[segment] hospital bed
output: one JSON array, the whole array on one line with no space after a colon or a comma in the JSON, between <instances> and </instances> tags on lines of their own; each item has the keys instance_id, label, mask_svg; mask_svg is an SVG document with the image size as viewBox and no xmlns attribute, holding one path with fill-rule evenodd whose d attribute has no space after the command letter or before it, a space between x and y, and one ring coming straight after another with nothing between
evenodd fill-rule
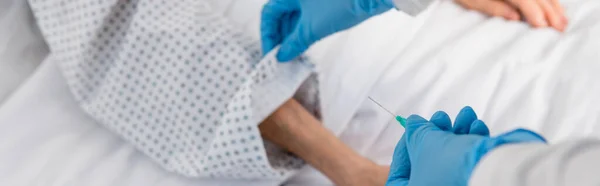
<instances>
[{"instance_id":1,"label":"hospital bed","mask_svg":"<svg viewBox=\"0 0 600 186\"><path fill-rule=\"evenodd\" d=\"M564 140L574 136L600 136L600 87L598 71L600 71L600 2L592 0L564 1L571 24L564 35L550 29L533 30L523 23L505 21L499 18L488 18L475 12L465 10L449 1L441 1L417 18L410 18L399 12L389 12L348 31L326 39L313 47L308 54L318 66L324 124L357 152L379 163L389 163L393 148L403 130L381 110L365 101L369 95L401 114L417 114L430 115L437 110L446 110L454 116L463 105L472 105L495 134L518 127L525 127L542 133L552 141ZM0 13L0 32L14 34L0 34L0 132L0 185L268 185L275 185L271 181L213 180L188 178L167 172L141 153L86 115L72 98L56 64L46 63L37 66L48 51L31 17L15 20L10 17L30 16L26 2L5 0ZM213 1L214 11L222 11L240 27L258 38L259 11L263 0ZM331 183L313 169L306 167L285 185L326 185ZM402 85L389 84L397 79L401 79Z\"/></svg>"}]
</instances>

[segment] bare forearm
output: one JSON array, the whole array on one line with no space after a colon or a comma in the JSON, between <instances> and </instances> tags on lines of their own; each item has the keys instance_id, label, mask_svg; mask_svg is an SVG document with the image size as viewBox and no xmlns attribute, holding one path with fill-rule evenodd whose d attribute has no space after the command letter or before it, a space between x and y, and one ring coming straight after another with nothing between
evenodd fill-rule
<instances>
[{"instance_id":1,"label":"bare forearm","mask_svg":"<svg viewBox=\"0 0 600 186\"><path fill-rule=\"evenodd\" d=\"M361 156L348 147L330 132L322 126L320 122L304 109L299 103L294 100L290 100L283 105L264 122L259 127L263 136L269 140L300 157L334 181L337 185L354 185L356 181L352 177L356 175L368 175L374 172L385 172L385 167L378 166L369 160ZM377 174L380 176L372 176L369 181L379 183L371 185L384 185L386 175Z\"/></svg>"}]
</instances>

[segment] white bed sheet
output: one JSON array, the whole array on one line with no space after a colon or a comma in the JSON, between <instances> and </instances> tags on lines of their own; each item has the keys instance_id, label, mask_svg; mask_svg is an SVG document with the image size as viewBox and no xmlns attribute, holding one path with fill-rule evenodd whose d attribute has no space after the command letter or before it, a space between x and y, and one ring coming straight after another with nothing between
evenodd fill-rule
<instances>
[{"instance_id":1,"label":"white bed sheet","mask_svg":"<svg viewBox=\"0 0 600 186\"><path fill-rule=\"evenodd\" d=\"M402 114L430 114L439 109L447 110L453 115L464 105L472 105L489 124L494 132L504 131L517 126L531 128L547 135L553 140L576 135L598 135L600 109L598 76L592 72L598 72L600 40L594 35L600 32L600 4L592 0L573 0L566 3L571 23L566 35L561 35L549 29L531 30L523 23L508 23L500 19L488 19L474 12L466 11L447 1L431 8L432 14L415 20L409 20L401 14L392 12L374 19L352 30L327 39L311 49L310 53L324 74L320 77L325 125L358 152L380 163L388 163L395 144L403 130L378 108L368 102L359 102L370 94ZM73 101L55 64L44 64L0 109L0 185L254 185L269 185L268 182L187 179L164 171L144 156L86 116ZM232 19L254 35L258 34L258 11L263 0L254 0L218 5L230 15L240 15ZM290 181L288 185L305 185L328 184L324 177L307 167L301 174ZM588 122L582 130L569 127Z\"/></svg>"},{"instance_id":2,"label":"white bed sheet","mask_svg":"<svg viewBox=\"0 0 600 186\"><path fill-rule=\"evenodd\" d=\"M539 132L553 142L583 136L600 137L600 55L600 1L590 0L571 0L563 1L570 24L564 34L552 29L531 29L528 25L518 22L508 22L499 18L489 19L473 11L466 11L453 3L445 1L439 5L412 40L409 47L399 55L383 74L370 94L400 113L405 115L415 113L429 116L438 110L444 110L455 116L464 105L471 105L490 127L493 135L520 127L531 129Z\"/></svg>"},{"instance_id":3,"label":"white bed sheet","mask_svg":"<svg viewBox=\"0 0 600 186\"><path fill-rule=\"evenodd\" d=\"M42 39L41 34L35 23L27 2L20 0L2 0L0 3L0 106L3 100L9 96L11 92L15 90L35 69L48 52L48 48Z\"/></svg>"}]
</instances>

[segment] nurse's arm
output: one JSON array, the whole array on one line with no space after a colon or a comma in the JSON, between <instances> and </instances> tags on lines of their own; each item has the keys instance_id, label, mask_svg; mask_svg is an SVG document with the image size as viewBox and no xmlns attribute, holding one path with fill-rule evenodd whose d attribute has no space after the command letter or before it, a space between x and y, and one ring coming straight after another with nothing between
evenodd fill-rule
<instances>
[{"instance_id":1,"label":"nurse's arm","mask_svg":"<svg viewBox=\"0 0 600 186\"><path fill-rule=\"evenodd\" d=\"M295 154L320 171L329 178L337 185L347 186L350 185L378 185L383 186L387 179L389 167L376 165L375 163L361 156L348 147L329 131L323 127L321 123L301 106L297 101L291 99L285 103L259 126L262 136L266 139Z\"/></svg>"}]
</instances>

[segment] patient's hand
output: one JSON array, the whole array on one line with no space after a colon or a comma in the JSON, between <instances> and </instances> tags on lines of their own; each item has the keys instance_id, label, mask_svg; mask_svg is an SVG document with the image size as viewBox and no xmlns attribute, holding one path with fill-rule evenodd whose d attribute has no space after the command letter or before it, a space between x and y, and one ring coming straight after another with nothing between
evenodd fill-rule
<instances>
[{"instance_id":1,"label":"patient's hand","mask_svg":"<svg viewBox=\"0 0 600 186\"><path fill-rule=\"evenodd\" d=\"M524 19L531 25L535 27L546 27L550 26L562 32L565 28L568 22L566 17L564 15L564 10L559 1L560 0L456 0L458 3L466 8L477 10L489 15L503 17L509 20L517 20Z\"/></svg>"},{"instance_id":2,"label":"patient's hand","mask_svg":"<svg viewBox=\"0 0 600 186\"><path fill-rule=\"evenodd\" d=\"M296 101L292 99L286 102L262 123L259 126L260 132L264 138L295 154L323 173L337 185L344 186L383 186L387 180L389 170L389 166L381 166L360 155L347 146L328 130L324 126Z\"/></svg>"}]
</instances>

